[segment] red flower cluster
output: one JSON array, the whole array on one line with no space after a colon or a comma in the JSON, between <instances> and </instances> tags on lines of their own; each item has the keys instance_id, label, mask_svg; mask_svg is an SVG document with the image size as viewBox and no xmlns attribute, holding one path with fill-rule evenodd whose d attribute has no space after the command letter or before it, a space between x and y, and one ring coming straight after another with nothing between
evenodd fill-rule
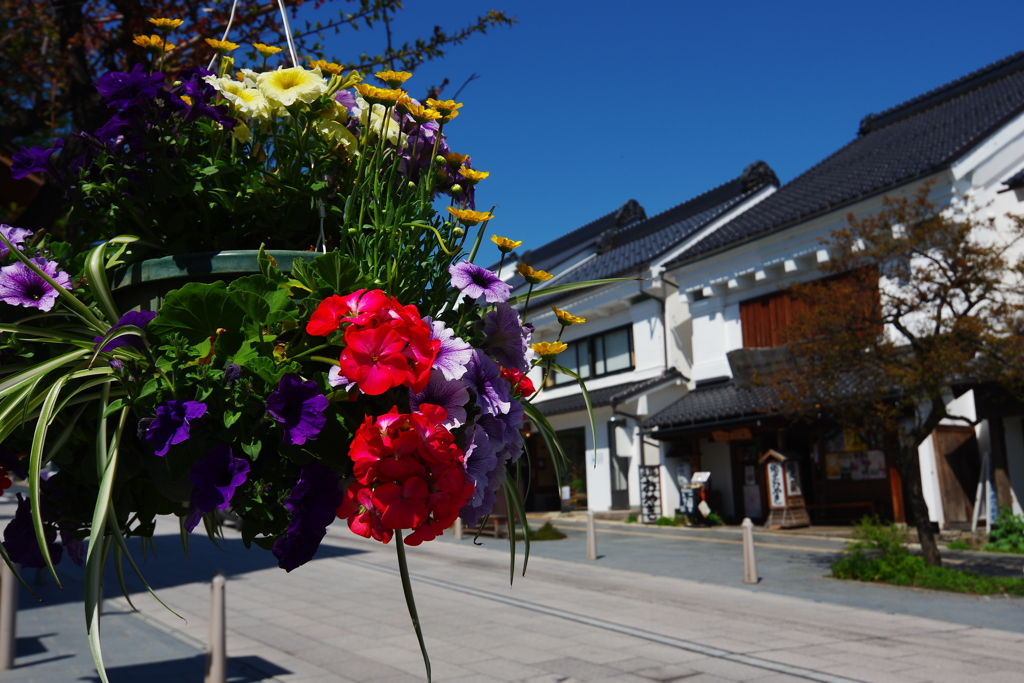
<instances>
[{"instance_id":1,"label":"red flower cluster","mask_svg":"<svg viewBox=\"0 0 1024 683\"><path fill-rule=\"evenodd\" d=\"M513 393L518 394L522 399L527 399L534 394L536 390L531 380L522 372L517 369L501 367L501 376L508 380L513 389Z\"/></svg>"},{"instance_id":2,"label":"red flower cluster","mask_svg":"<svg viewBox=\"0 0 1024 683\"><path fill-rule=\"evenodd\" d=\"M337 510L337 516L346 520L353 533L388 543L396 529L414 529L404 540L406 545L414 546L437 537L453 524L461 509L474 493L473 481L467 481L464 472L464 455L454 442L452 434L439 424L448 416L443 408L430 404L421 404L417 413L399 414L397 407L375 420L368 415L353 438L349 453L354 463L355 482L349 485L344 502Z\"/></svg>"},{"instance_id":3,"label":"red flower cluster","mask_svg":"<svg viewBox=\"0 0 1024 683\"><path fill-rule=\"evenodd\" d=\"M348 380L356 383L362 392L372 395L379 395L396 386L407 386L417 392L423 391L429 381L430 371L440 347L440 340L432 340L430 326L422 320L415 306L402 304L382 291L361 289L345 297L334 295L322 301L311 317L306 329L310 335L324 336L339 329L344 322L349 324L344 333L345 346L340 357L340 371Z\"/></svg>"}]
</instances>

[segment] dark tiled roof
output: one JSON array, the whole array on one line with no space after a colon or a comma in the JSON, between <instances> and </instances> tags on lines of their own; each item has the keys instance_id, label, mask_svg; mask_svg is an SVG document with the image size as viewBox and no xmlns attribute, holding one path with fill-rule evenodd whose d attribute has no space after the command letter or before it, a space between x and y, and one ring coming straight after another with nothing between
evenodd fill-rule
<instances>
[{"instance_id":1,"label":"dark tiled roof","mask_svg":"<svg viewBox=\"0 0 1024 683\"><path fill-rule=\"evenodd\" d=\"M595 407L624 402L631 397L666 382L674 381L681 377L680 373L674 368L658 376L645 380L620 384L596 390L589 391L592 404ZM581 392L564 397L536 403L536 407L546 416L582 411L586 409L586 404Z\"/></svg>"},{"instance_id":2,"label":"dark tiled roof","mask_svg":"<svg viewBox=\"0 0 1024 683\"><path fill-rule=\"evenodd\" d=\"M813 216L927 176L947 167L1000 127L1024 110L1024 52L1019 52L998 62L884 112L866 117L856 139L784 186L777 192L707 237L676 259L673 264L695 260L720 249L782 229Z\"/></svg>"},{"instance_id":3,"label":"dark tiled roof","mask_svg":"<svg viewBox=\"0 0 1024 683\"><path fill-rule=\"evenodd\" d=\"M777 177L765 162L756 162L746 168L742 175L696 197L654 216L634 224L608 231L598 239L596 255L569 273L553 282L560 284L607 278L630 273L649 263L656 257L679 245L682 241L768 185L778 185ZM522 287L526 283L517 275L510 283L515 287ZM550 297L552 302L563 294Z\"/></svg>"},{"instance_id":4,"label":"dark tiled roof","mask_svg":"<svg viewBox=\"0 0 1024 683\"><path fill-rule=\"evenodd\" d=\"M768 390L762 387L739 388L732 382L696 388L660 412L650 417L641 424L643 429L690 426L744 417L761 416L772 412L772 404Z\"/></svg>"}]
</instances>

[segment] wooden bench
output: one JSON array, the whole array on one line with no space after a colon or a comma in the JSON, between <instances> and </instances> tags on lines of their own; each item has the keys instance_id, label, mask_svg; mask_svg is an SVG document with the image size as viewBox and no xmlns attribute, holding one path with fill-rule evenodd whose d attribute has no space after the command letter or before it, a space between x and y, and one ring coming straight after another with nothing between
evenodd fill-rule
<instances>
[{"instance_id":1,"label":"wooden bench","mask_svg":"<svg viewBox=\"0 0 1024 683\"><path fill-rule=\"evenodd\" d=\"M496 538L508 537L508 521L506 515L498 514L491 514L481 526L474 528L469 528L463 533L472 537L476 536L479 530L480 535L492 536Z\"/></svg>"},{"instance_id":2,"label":"wooden bench","mask_svg":"<svg viewBox=\"0 0 1024 683\"><path fill-rule=\"evenodd\" d=\"M874 517L876 514L876 508L874 503L869 500L864 502L823 503L815 504L808 504L805 506L808 510L851 509L861 508L868 511L868 515ZM855 519L859 519L859 516L847 517L840 517L845 520Z\"/></svg>"}]
</instances>

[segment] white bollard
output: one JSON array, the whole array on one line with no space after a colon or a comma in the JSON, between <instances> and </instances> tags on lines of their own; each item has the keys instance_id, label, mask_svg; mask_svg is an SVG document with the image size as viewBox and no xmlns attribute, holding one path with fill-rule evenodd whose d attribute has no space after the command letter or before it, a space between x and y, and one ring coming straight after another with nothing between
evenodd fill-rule
<instances>
[{"instance_id":1,"label":"white bollard","mask_svg":"<svg viewBox=\"0 0 1024 683\"><path fill-rule=\"evenodd\" d=\"M454 524L454 540L459 541L463 540L463 525L461 517L457 517Z\"/></svg>"},{"instance_id":2,"label":"white bollard","mask_svg":"<svg viewBox=\"0 0 1024 683\"><path fill-rule=\"evenodd\" d=\"M16 577L5 561L0 560L0 670L10 670L14 668L15 662L16 632L16 625L18 594L18 583Z\"/></svg>"},{"instance_id":3,"label":"white bollard","mask_svg":"<svg viewBox=\"0 0 1024 683\"><path fill-rule=\"evenodd\" d=\"M596 533L594 511L588 511L587 542L587 560L597 560Z\"/></svg>"},{"instance_id":4,"label":"white bollard","mask_svg":"<svg viewBox=\"0 0 1024 683\"><path fill-rule=\"evenodd\" d=\"M752 522L749 518L745 518L741 524L743 543L744 573L744 583L749 584L757 584L759 580L757 572L753 535L753 530L754 526Z\"/></svg>"},{"instance_id":5,"label":"white bollard","mask_svg":"<svg viewBox=\"0 0 1024 683\"><path fill-rule=\"evenodd\" d=\"M211 595L209 629L209 643L204 683L226 683L226 634L225 611L225 576L221 573L217 573L211 583Z\"/></svg>"}]
</instances>

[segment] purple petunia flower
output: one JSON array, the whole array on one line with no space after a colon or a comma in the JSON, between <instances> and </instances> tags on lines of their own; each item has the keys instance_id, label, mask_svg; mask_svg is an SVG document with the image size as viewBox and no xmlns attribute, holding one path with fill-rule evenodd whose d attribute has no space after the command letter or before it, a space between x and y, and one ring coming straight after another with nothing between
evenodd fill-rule
<instances>
[{"instance_id":1,"label":"purple petunia flower","mask_svg":"<svg viewBox=\"0 0 1024 683\"><path fill-rule=\"evenodd\" d=\"M24 246L26 240L33 235L32 231L27 229L14 227L4 224L0 224L0 234L17 249L21 250ZM5 243L0 242L0 258L5 258L10 254L10 250Z\"/></svg>"},{"instance_id":2,"label":"purple petunia flower","mask_svg":"<svg viewBox=\"0 0 1024 683\"><path fill-rule=\"evenodd\" d=\"M275 541L272 552L279 561L279 566L289 572L312 559L326 533L326 528L336 518L336 510L344 498L344 492L339 488L337 475L324 465L313 462L302 467L299 478L285 502L291 518L286 532Z\"/></svg>"},{"instance_id":3,"label":"purple petunia flower","mask_svg":"<svg viewBox=\"0 0 1024 683\"><path fill-rule=\"evenodd\" d=\"M495 362L478 349L474 349L472 358L467 367L467 372L462 380L475 395L477 404L485 414L496 415L507 413L510 409L512 401L509 382L500 376L500 368Z\"/></svg>"},{"instance_id":4,"label":"purple petunia flower","mask_svg":"<svg viewBox=\"0 0 1024 683\"><path fill-rule=\"evenodd\" d=\"M22 148L13 155L10 170L12 179L23 179L32 173L44 172L57 179L61 179L62 175L56 168L51 160L52 155L64 146L64 140L57 140L54 147L46 148L35 146Z\"/></svg>"},{"instance_id":5,"label":"purple petunia flower","mask_svg":"<svg viewBox=\"0 0 1024 683\"><path fill-rule=\"evenodd\" d=\"M422 393L409 392L410 409L418 412L420 404L425 403L436 405L446 410L448 415L446 420L440 424L450 430L457 428L466 422L467 416L465 407L469 402L469 393L467 387L460 381L446 379L440 370L431 370L430 378L427 386Z\"/></svg>"},{"instance_id":6,"label":"purple petunia flower","mask_svg":"<svg viewBox=\"0 0 1024 683\"><path fill-rule=\"evenodd\" d=\"M339 90L334 97L335 101L345 107L351 116L359 116L360 110L356 98L349 90Z\"/></svg>"},{"instance_id":7,"label":"purple petunia flower","mask_svg":"<svg viewBox=\"0 0 1024 683\"><path fill-rule=\"evenodd\" d=\"M497 491L503 486L507 473L504 459L496 457L494 467L486 475L486 484L482 489L482 498L479 504L469 503L460 510L460 516L467 525L471 527L477 526L481 518L491 513L497 498Z\"/></svg>"},{"instance_id":8,"label":"purple petunia flower","mask_svg":"<svg viewBox=\"0 0 1024 683\"><path fill-rule=\"evenodd\" d=\"M207 412L207 406L201 402L171 400L157 406L155 418L144 418L139 421L139 437L153 449L156 456L166 456L171 446L187 440L190 436L191 422L202 417Z\"/></svg>"},{"instance_id":9,"label":"purple petunia flower","mask_svg":"<svg viewBox=\"0 0 1024 683\"><path fill-rule=\"evenodd\" d=\"M449 267L452 286L458 289L471 299L476 299L483 296L488 303L497 303L507 301L511 293L511 287L500 279L495 273L467 261L463 261Z\"/></svg>"},{"instance_id":10,"label":"purple petunia flower","mask_svg":"<svg viewBox=\"0 0 1024 683\"><path fill-rule=\"evenodd\" d=\"M356 382L348 380L346 376L342 374L339 366L332 366L328 372L328 384L332 387L340 387L344 390L347 391L356 386Z\"/></svg>"},{"instance_id":11,"label":"purple petunia flower","mask_svg":"<svg viewBox=\"0 0 1024 683\"><path fill-rule=\"evenodd\" d=\"M431 340L440 340L441 344L432 367L442 372L447 380L459 380L466 372L466 366L472 355L471 345L460 338L454 336L454 331L449 328L441 321L434 321L428 316L422 319L431 326Z\"/></svg>"},{"instance_id":12,"label":"purple petunia flower","mask_svg":"<svg viewBox=\"0 0 1024 683\"><path fill-rule=\"evenodd\" d=\"M117 323L109 329L113 330L128 325L134 326L143 329L156 317L157 313L148 311L130 311L122 316ZM112 340L103 347L102 352L110 352L119 347L129 346L141 350L145 349L143 338L135 335L126 335ZM97 347L104 337L99 336L94 338Z\"/></svg>"},{"instance_id":13,"label":"purple petunia flower","mask_svg":"<svg viewBox=\"0 0 1024 683\"><path fill-rule=\"evenodd\" d=\"M67 529L59 526L60 542L66 550L69 558L77 567L83 567L86 549L84 542L75 538Z\"/></svg>"},{"instance_id":14,"label":"purple petunia flower","mask_svg":"<svg viewBox=\"0 0 1024 683\"><path fill-rule=\"evenodd\" d=\"M52 309L59 295L58 291L21 261L0 268L0 301L8 304L34 308L46 312ZM70 289L71 281L69 274L58 270L58 264L43 257L37 257L30 260L63 288Z\"/></svg>"},{"instance_id":15,"label":"purple petunia flower","mask_svg":"<svg viewBox=\"0 0 1024 683\"><path fill-rule=\"evenodd\" d=\"M241 367L233 362L224 367L224 381L227 386L230 386L241 378Z\"/></svg>"},{"instance_id":16,"label":"purple petunia flower","mask_svg":"<svg viewBox=\"0 0 1024 683\"><path fill-rule=\"evenodd\" d=\"M14 517L8 524L4 531L4 540L2 544L12 562L18 563L24 568L41 568L47 566L38 544L32 521L30 500L26 498L19 492L17 496L18 506ZM44 526L46 543L52 560L56 565L62 558L62 546L56 542L56 529L48 524Z\"/></svg>"},{"instance_id":17,"label":"purple petunia flower","mask_svg":"<svg viewBox=\"0 0 1024 683\"><path fill-rule=\"evenodd\" d=\"M281 379L277 390L269 395L266 402L266 409L276 421L284 424L283 442L287 444L300 445L309 440L315 440L326 422L325 411L328 405L328 400L320 391L316 383L312 381L303 381L297 373L287 373Z\"/></svg>"},{"instance_id":18,"label":"purple petunia flower","mask_svg":"<svg viewBox=\"0 0 1024 683\"><path fill-rule=\"evenodd\" d=\"M489 476L497 464L497 457L489 437L482 427L475 425L466 434L466 446L464 450L466 474L467 478L474 482L474 492L472 497L467 500L466 507L472 507L479 506L483 503L489 483Z\"/></svg>"},{"instance_id":19,"label":"purple petunia flower","mask_svg":"<svg viewBox=\"0 0 1024 683\"><path fill-rule=\"evenodd\" d=\"M529 332L522 325L518 312L506 303L499 303L494 311L487 312L484 319L484 329L486 337L482 346L505 368L514 368L522 372L529 372L530 366L526 359L528 347Z\"/></svg>"},{"instance_id":20,"label":"purple petunia flower","mask_svg":"<svg viewBox=\"0 0 1024 683\"><path fill-rule=\"evenodd\" d=\"M141 64L136 64L129 73L111 71L100 77L96 83L96 88L100 93L106 105L121 108L125 107L133 103L155 97L164 84L165 76L161 73L146 74Z\"/></svg>"},{"instance_id":21,"label":"purple petunia flower","mask_svg":"<svg viewBox=\"0 0 1024 683\"><path fill-rule=\"evenodd\" d=\"M223 510L228 508L237 487L246 481L250 466L247 460L233 456L231 447L224 445L220 445L211 450L206 458L195 463L190 471L190 480L194 487L191 496L191 510L185 521L185 528L190 532L197 526L203 515L217 509Z\"/></svg>"}]
</instances>

